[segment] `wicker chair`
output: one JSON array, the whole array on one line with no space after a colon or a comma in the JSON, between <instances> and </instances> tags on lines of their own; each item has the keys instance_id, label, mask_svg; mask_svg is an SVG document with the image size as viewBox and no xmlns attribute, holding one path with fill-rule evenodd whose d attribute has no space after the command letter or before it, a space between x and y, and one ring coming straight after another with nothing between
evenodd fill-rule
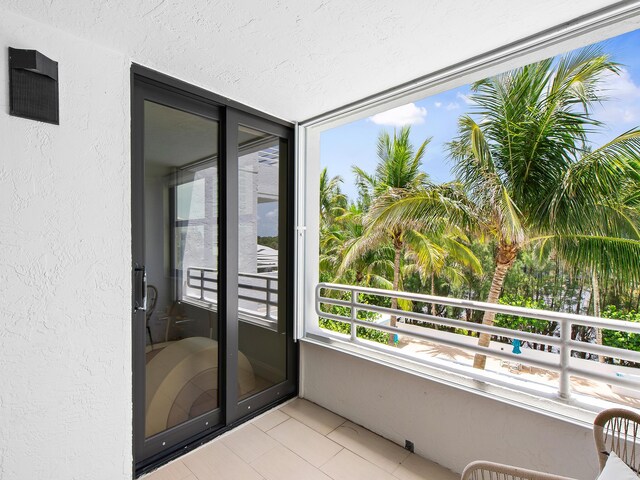
<instances>
[{"instance_id":1,"label":"wicker chair","mask_svg":"<svg viewBox=\"0 0 640 480\"><path fill-rule=\"evenodd\" d=\"M556 475L507 465L484 461L474 461L466 466L461 476L461 480L576 480L572 478Z\"/></svg>"},{"instance_id":2,"label":"wicker chair","mask_svg":"<svg viewBox=\"0 0 640 480\"><path fill-rule=\"evenodd\" d=\"M610 451L612 451L633 470L638 474L640 467L640 415L634 412L625 409L617 408L613 408L602 411L594 420L594 436L601 472L604 467Z\"/></svg>"}]
</instances>

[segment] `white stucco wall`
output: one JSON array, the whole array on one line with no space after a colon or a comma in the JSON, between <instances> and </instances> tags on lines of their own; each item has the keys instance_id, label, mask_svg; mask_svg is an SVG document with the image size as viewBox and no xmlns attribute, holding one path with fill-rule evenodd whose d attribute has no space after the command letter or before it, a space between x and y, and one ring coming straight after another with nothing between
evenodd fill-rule
<instances>
[{"instance_id":1,"label":"white stucco wall","mask_svg":"<svg viewBox=\"0 0 640 480\"><path fill-rule=\"evenodd\" d=\"M339 1L317 0L239 1L91 0L0 0L7 8L117 49L161 72L172 75L281 118L300 121L384 90L604 7L614 4L619 0L460 0L456 1L392 0L359 0Z\"/></svg>"},{"instance_id":2,"label":"white stucco wall","mask_svg":"<svg viewBox=\"0 0 640 480\"><path fill-rule=\"evenodd\" d=\"M597 477L598 467L592 432L588 427L560 420L409 374L324 347L301 342L301 392L304 397L357 423L401 445L407 439L413 441L417 453L458 473L470 462L476 460L487 460L550 472L583 480L591 480Z\"/></svg>"},{"instance_id":3,"label":"white stucco wall","mask_svg":"<svg viewBox=\"0 0 640 480\"><path fill-rule=\"evenodd\" d=\"M129 61L123 56L44 25L0 10L0 479L96 479L113 480L132 478L132 445L130 271L130 170ZM7 59L7 47L35 49L59 62L60 94L60 126L56 126L9 116Z\"/></svg>"},{"instance_id":4,"label":"white stucco wall","mask_svg":"<svg viewBox=\"0 0 640 480\"><path fill-rule=\"evenodd\" d=\"M201 13L178 2L55 2L48 7L38 1L6 0L0 9L0 479L131 479L132 461L130 221L130 162L129 73L130 59L283 117L300 120L489 49L607 4L612 0L592 0L567 4L546 0L545 8L522 1L535 15L508 8L500 19L480 4L496 35L484 35L486 28L474 15L425 14L444 29L451 28L442 18L460 18L475 25L481 33L470 51L468 36L456 36L457 54L434 43L438 56L427 64L402 62L415 70L383 68L390 76L372 76L369 67L380 62L361 58L363 49L353 41L370 46L370 38L344 26L342 35L315 35L338 18L352 19L355 15L339 15L345 2L327 9L324 2L288 2L307 11L319 10L325 22L301 21L266 3L259 12L255 4L200 2ZM414 440L418 452L458 471L473 458L508 461L593 479L595 458L587 429L560 424L553 420L330 351L303 344L306 396L396 441ZM8 116L7 51L7 47L36 49L60 63L60 127ZM392 42L389 35L371 27L378 40L367 52L376 60L381 52L392 58L406 42ZM414 37L417 28L429 31L417 16L415 28L397 28L404 18L386 13L373 24ZM276 56L254 48L246 56L243 48L259 45L278 51ZM109 50L67 32L73 32L124 52ZM297 25L292 32L273 27L274 21ZM46 24L7 12L7 7L39 19ZM357 13L365 3L372 16L371 2L356 2L350 7ZM344 89L346 83L366 86L359 89ZM430 58L416 42L420 58ZM484 429L487 438L469 436ZM526 29L513 19L526 18ZM262 29L244 28L261 23ZM302 36L310 42L291 41ZM299 45L297 57L290 50ZM456 8L469 9L473 2Z\"/></svg>"}]
</instances>

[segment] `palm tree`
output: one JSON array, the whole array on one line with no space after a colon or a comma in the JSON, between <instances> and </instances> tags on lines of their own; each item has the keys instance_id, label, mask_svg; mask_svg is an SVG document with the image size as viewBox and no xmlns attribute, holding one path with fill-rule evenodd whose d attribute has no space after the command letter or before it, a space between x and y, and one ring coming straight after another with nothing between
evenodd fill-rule
<instances>
[{"instance_id":1,"label":"palm tree","mask_svg":"<svg viewBox=\"0 0 640 480\"><path fill-rule=\"evenodd\" d=\"M639 173L640 131L633 130L592 151L587 150L587 135L602 124L589 115L592 104L603 101L602 81L605 74L618 73L618 66L599 50L588 48L563 57L556 63L550 59L513 70L498 76L479 81L472 86L472 99L479 122L467 115L459 119L459 135L449 145L450 155L455 162L454 171L480 209L485 220L484 229L496 239L495 267L487 302L497 303L506 275L524 246L531 241L551 241L559 254L574 264L596 270L624 269L630 275L637 276L640 271L640 237L627 235L636 227L635 220L627 216L620 201L620 185L627 181L633 181L637 192ZM474 368L485 368L486 356L477 354L474 361ZM485 312L482 324L493 325L495 312ZM488 347L491 335L481 334L478 345Z\"/></svg>"},{"instance_id":2,"label":"palm tree","mask_svg":"<svg viewBox=\"0 0 640 480\"><path fill-rule=\"evenodd\" d=\"M443 218L439 225L435 225L425 231L415 230L409 230L406 235L407 241L407 258L413 262L410 269L419 274L422 284L430 283L430 294L435 297L435 278L442 276L448 278L452 283L459 284L465 281L460 267L466 267L477 275L482 275L482 268L481 263L468 246L469 239L462 229L458 226L451 224L448 219ZM431 314L437 316L436 304L431 303Z\"/></svg>"},{"instance_id":3,"label":"palm tree","mask_svg":"<svg viewBox=\"0 0 640 480\"><path fill-rule=\"evenodd\" d=\"M345 195L341 192L340 185L343 181L340 176L329 177L327 166L321 171L320 180L320 218L325 224L329 223L337 216L342 214L347 205L347 201Z\"/></svg>"},{"instance_id":4,"label":"palm tree","mask_svg":"<svg viewBox=\"0 0 640 480\"><path fill-rule=\"evenodd\" d=\"M386 287L397 291L401 288L403 272L417 271L422 279L439 274L446 269L451 270L454 262L468 266L477 271L481 270L479 262L472 252L462 242L463 236L451 221L460 208L457 204L464 196L458 187L452 184L437 186L430 183L426 174L420 170L422 157L430 139L425 140L415 153L409 140L410 128L405 126L398 134L394 132L393 138L387 133L380 134L378 142L378 163L374 176L355 166L361 203L368 211L362 224L364 228L359 237L348 244L339 272L351 267L364 259L373 252L387 251L391 247L393 254L393 281ZM394 216L394 207L415 196L429 197L433 208L421 218ZM390 326L395 327L397 323L397 316L391 315ZM394 298L391 302L391 308L398 309L399 301ZM389 336L389 344L393 345L393 336ZM402 308L411 308L408 303Z\"/></svg>"},{"instance_id":5,"label":"palm tree","mask_svg":"<svg viewBox=\"0 0 640 480\"><path fill-rule=\"evenodd\" d=\"M392 276L394 253L390 243L381 242L376 248L368 250L355 258L350 262L348 270L340 267L343 263L345 255L350 252L352 247L364 234L364 214L360 205L351 203L347 208L344 213L335 219L331 226L323 230L320 241L320 261L321 271L330 273L329 277L332 282L371 286L381 288L391 288L391 282L386 279Z\"/></svg>"},{"instance_id":6,"label":"palm tree","mask_svg":"<svg viewBox=\"0 0 640 480\"><path fill-rule=\"evenodd\" d=\"M339 176L330 177L326 167L321 171L320 180L319 198L320 230L320 271L323 281L335 279L335 271L339 262L336 261L337 251L340 246L341 227L336 220L340 216L344 214L347 203L346 197L341 191L340 186L343 179Z\"/></svg>"},{"instance_id":7,"label":"palm tree","mask_svg":"<svg viewBox=\"0 0 640 480\"><path fill-rule=\"evenodd\" d=\"M359 167L353 167L363 203L375 206L376 202L390 194L401 197L425 185L427 178L426 174L420 170L421 161L430 139L426 139L416 151L410 141L410 126L404 126L398 134L395 130L392 137L388 132L379 133L377 149L378 163L374 174L370 175ZM372 218L368 215L365 221L366 228L364 234L356 241L352 243L344 258L339 271L343 271L366 252L374 250L386 244L390 244L394 251L392 289L397 291L401 280L401 262L405 248L405 234L409 227L407 222L397 222L384 229L374 229L368 228ZM398 309L398 298L392 298L391 309ZM390 326L395 327L397 322L397 316L391 316ZM393 345L393 336L389 335L389 343Z\"/></svg>"}]
</instances>

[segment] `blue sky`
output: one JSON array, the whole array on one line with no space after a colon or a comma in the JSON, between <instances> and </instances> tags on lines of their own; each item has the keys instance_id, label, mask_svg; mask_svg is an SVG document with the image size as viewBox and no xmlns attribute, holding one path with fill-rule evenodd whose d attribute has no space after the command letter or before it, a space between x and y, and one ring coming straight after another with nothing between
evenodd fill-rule
<instances>
[{"instance_id":1,"label":"blue sky","mask_svg":"<svg viewBox=\"0 0 640 480\"><path fill-rule=\"evenodd\" d=\"M412 124L411 139L416 148L428 137L432 138L423 160L423 168L435 182L443 182L453 179L450 170L451 165L447 158L445 144L456 136L458 116L471 111L472 106L468 98L469 84L367 118L321 133L321 165L328 168L329 176L339 175L343 178L342 190L351 199L355 199L357 194L351 167L357 165L366 171L373 172L377 163L376 148L378 134L385 129L391 132L405 124ZM621 133L640 125L640 29L599 43L605 51L612 55L613 60L623 65L620 74L607 76L605 82L609 101L594 108L592 115L607 124L602 133L590 136L590 140L595 147L600 146Z\"/></svg>"}]
</instances>

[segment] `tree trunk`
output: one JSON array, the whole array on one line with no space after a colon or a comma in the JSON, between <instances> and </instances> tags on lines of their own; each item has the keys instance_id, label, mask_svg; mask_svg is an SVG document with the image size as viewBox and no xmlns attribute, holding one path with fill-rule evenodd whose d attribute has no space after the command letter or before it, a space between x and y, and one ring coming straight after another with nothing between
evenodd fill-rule
<instances>
[{"instance_id":1,"label":"tree trunk","mask_svg":"<svg viewBox=\"0 0 640 480\"><path fill-rule=\"evenodd\" d=\"M600 295L599 284L597 274L594 270L592 273L593 296L594 306L594 316L599 318L601 315ZM596 344L601 345L603 344L602 333L602 329L597 328L595 329L596 335ZM603 355L598 355L598 360L600 363L604 363L605 359Z\"/></svg>"},{"instance_id":2,"label":"tree trunk","mask_svg":"<svg viewBox=\"0 0 640 480\"><path fill-rule=\"evenodd\" d=\"M575 314L577 315L580 314L580 310L582 301L583 290L584 286L583 282L581 280L580 287L576 308Z\"/></svg>"},{"instance_id":3,"label":"tree trunk","mask_svg":"<svg viewBox=\"0 0 640 480\"><path fill-rule=\"evenodd\" d=\"M434 296L435 296L435 288L434 275L432 272L431 277L431 295ZM435 303L431 303L431 308L432 314L433 316L437 316L436 305Z\"/></svg>"},{"instance_id":4,"label":"tree trunk","mask_svg":"<svg viewBox=\"0 0 640 480\"><path fill-rule=\"evenodd\" d=\"M516 259L520 246L500 243L496 257L496 265L487 301L489 303L497 303L500 296L506 275ZM473 368L484 369L486 364L486 356L482 354L476 354L474 358ZM487 311L484 314L482 324L490 326L494 324L495 312ZM482 347L489 347L491 336L490 334L481 333L479 337L478 345Z\"/></svg>"},{"instance_id":5,"label":"tree trunk","mask_svg":"<svg viewBox=\"0 0 640 480\"><path fill-rule=\"evenodd\" d=\"M400 263L402 251L402 242L394 240L395 257L394 258L394 272L392 289L397 292L398 290L400 274ZM391 308L395 310L398 308L398 299L394 296L391 301ZM397 316L393 315L390 318L390 327L396 327L397 323ZM394 336L395 335L390 333L388 339L388 343L391 347L395 345Z\"/></svg>"}]
</instances>

